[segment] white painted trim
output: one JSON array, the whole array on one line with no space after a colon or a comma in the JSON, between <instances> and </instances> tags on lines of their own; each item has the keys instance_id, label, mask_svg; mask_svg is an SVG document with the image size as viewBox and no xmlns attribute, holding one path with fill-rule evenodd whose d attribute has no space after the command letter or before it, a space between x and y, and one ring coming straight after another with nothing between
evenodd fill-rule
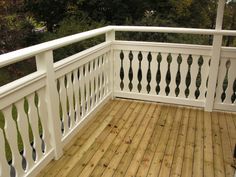
<instances>
[{"instance_id":1,"label":"white painted trim","mask_svg":"<svg viewBox=\"0 0 236 177\"><path fill-rule=\"evenodd\" d=\"M184 54L188 54L197 55L211 56L211 52L212 46L204 45L196 45L188 44L170 43L150 42L130 41L115 41L112 46L114 50L126 50L131 51L129 50L136 51L156 52L169 53Z\"/></svg>"},{"instance_id":2,"label":"white painted trim","mask_svg":"<svg viewBox=\"0 0 236 177\"><path fill-rule=\"evenodd\" d=\"M61 130L60 125L61 127L60 117L59 100L59 96L57 92L57 84L56 82L54 69L53 62L53 51L46 51L36 56L36 60L37 70L46 72L46 92L45 99L47 104L48 122L48 126L51 138L51 145L53 146L56 160L60 158L63 154L60 138L61 136Z\"/></svg>"},{"instance_id":3,"label":"white painted trim","mask_svg":"<svg viewBox=\"0 0 236 177\"><path fill-rule=\"evenodd\" d=\"M111 42L105 42L103 43L88 49L84 51L66 58L54 64L54 68L56 74L56 78L58 78L66 74L68 71L69 70L71 71L88 62L95 59L97 57L109 51L110 49Z\"/></svg>"},{"instance_id":4,"label":"white painted trim","mask_svg":"<svg viewBox=\"0 0 236 177\"><path fill-rule=\"evenodd\" d=\"M221 50L221 58L227 58L236 59L236 47L222 47Z\"/></svg>"},{"instance_id":5,"label":"white painted trim","mask_svg":"<svg viewBox=\"0 0 236 177\"><path fill-rule=\"evenodd\" d=\"M142 100L146 101L159 102L173 104L181 105L185 105L199 107L203 107L205 106L205 102L202 100L194 100L185 98L169 97L168 95L168 97L156 95L152 95L137 93L126 92L120 91L115 91L114 94L115 97L126 98Z\"/></svg>"},{"instance_id":6,"label":"white painted trim","mask_svg":"<svg viewBox=\"0 0 236 177\"><path fill-rule=\"evenodd\" d=\"M46 83L45 77L45 72L43 71L39 71L34 73L33 73L22 78L0 87L0 110L7 106L8 106L17 101L32 93L37 90L38 90L43 87L45 87Z\"/></svg>"},{"instance_id":7,"label":"white painted trim","mask_svg":"<svg viewBox=\"0 0 236 177\"><path fill-rule=\"evenodd\" d=\"M68 65L72 64L77 61L89 56L90 55L95 53L105 48L110 46L111 44L111 42L104 42L100 44L99 44L87 49L75 54L61 60L55 63L54 64L55 71L56 71L61 68Z\"/></svg>"},{"instance_id":8,"label":"white painted trim","mask_svg":"<svg viewBox=\"0 0 236 177\"><path fill-rule=\"evenodd\" d=\"M236 112L236 104L231 104L219 103L215 103L214 106L214 110L218 110L229 111Z\"/></svg>"},{"instance_id":9,"label":"white painted trim","mask_svg":"<svg viewBox=\"0 0 236 177\"><path fill-rule=\"evenodd\" d=\"M209 73L208 88L208 89L212 89L207 93L206 100L205 111L209 111L211 112L214 108L213 109L215 98L215 93L218 76L219 64L221 56L221 51L223 35L221 34L214 34L212 47L211 62ZM218 3L217 11L216 24L215 30L221 30L222 28L223 19L224 13L225 4L225 0L219 0Z\"/></svg>"},{"instance_id":10,"label":"white painted trim","mask_svg":"<svg viewBox=\"0 0 236 177\"><path fill-rule=\"evenodd\" d=\"M112 47L112 46L111 44L109 48L108 61L110 66L108 67L110 68L106 68L109 70L109 88L112 93L112 99L115 97L113 96L114 90L114 51ZM113 30L106 33L106 41L109 42L109 41L113 43L115 40L115 31Z\"/></svg>"},{"instance_id":11,"label":"white painted trim","mask_svg":"<svg viewBox=\"0 0 236 177\"><path fill-rule=\"evenodd\" d=\"M64 147L67 143L71 142L70 141L76 134L80 130L89 122L101 107L111 99L112 94L110 91L100 102L100 103L93 107L80 122L76 123L78 124L72 128L69 133L67 133L62 139L62 143Z\"/></svg>"},{"instance_id":12,"label":"white painted trim","mask_svg":"<svg viewBox=\"0 0 236 177\"><path fill-rule=\"evenodd\" d=\"M229 36L236 36L236 30L224 30L206 29L188 28L169 27L165 27L147 26L111 26L115 31L130 32L152 32L167 33L171 33L190 34L197 34L212 35L217 34Z\"/></svg>"}]
</instances>

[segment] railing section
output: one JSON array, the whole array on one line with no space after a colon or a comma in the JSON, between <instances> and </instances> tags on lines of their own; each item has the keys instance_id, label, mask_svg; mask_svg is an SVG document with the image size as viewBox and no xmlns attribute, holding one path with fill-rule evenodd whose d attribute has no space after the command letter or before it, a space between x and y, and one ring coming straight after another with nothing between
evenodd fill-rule
<instances>
[{"instance_id":1,"label":"railing section","mask_svg":"<svg viewBox=\"0 0 236 177\"><path fill-rule=\"evenodd\" d=\"M115 96L123 97L136 98L144 100L155 101L178 104L194 106L204 107L205 100L207 92L207 86L211 56L210 55L210 46L205 46L174 44L153 43L143 42L134 42L116 41L114 45L116 67L115 70Z\"/></svg>"},{"instance_id":2,"label":"railing section","mask_svg":"<svg viewBox=\"0 0 236 177\"><path fill-rule=\"evenodd\" d=\"M61 126L62 140L67 142L66 138L72 137L69 133L74 133L73 130L78 128L76 127L99 105L111 95L110 74L110 70L111 60L109 60L110 52L110 43L104 43L92 48L90 48L88 53L86 52L72 56L59 62L55 64L56 73L57 91L59 96L60 118Z\"/></svg>"},{"instance_id":3,"label":"railing section","mask_svg":"<svg viewBox=\"0 0 236 177\"><path fill-rule=\"evenodd\" d=\"M112 93L111 78L111 46L111 42L105 42L96 46L64 59L54 64L52 51L43 52L36 55L37 67L38 71L23 78L1 87L0 118L0 176L5 177L12 176L10 177L33 176L36 174L50 161L54 158L58 159L62 154L63 147L69 141L100 107L102 105L111 98Z\"/></svg>"},{"instance_id":4,"label":"railing section","mask_svg":"<svg viewBox=\"0 0 236 177\"><path fill-rule=\"evenodd\" d=\"M1 115L0 142L1 146L0 155L0 175L5 177L10 176L23 176L28 173L31 173L43 160L45 164L53 158L52 138L50 134L50 127L48 123L49 118L46 100L46 91L45 74L41 72L37 72L30 75L14 84L14 87L6 92L4 97L2 97L0 105Z\"/></svg>"}]
</instances>

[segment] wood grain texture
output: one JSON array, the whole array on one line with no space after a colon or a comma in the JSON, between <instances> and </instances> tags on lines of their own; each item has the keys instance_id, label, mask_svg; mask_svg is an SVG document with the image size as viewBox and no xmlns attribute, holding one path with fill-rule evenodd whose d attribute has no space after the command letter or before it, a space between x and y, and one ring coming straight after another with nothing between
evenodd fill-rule
<instances>
[{"instance_id":1,"label":"wood grain texture","mask_svg":"<svg viewBox=\"0 0 236 177\"><path fill-rule=\"evenodd\" d=\"M106 177L111 176L135 176L140 177L153 176L164 177L162 176L181 177L191 177L195 176L200 177L231 177L233 170L231 166L232 160L233 147L235 143L235 129L236 117L234 114L213 112L214 113L205 112L200 109L188 108L137 101L132 101L117 99L107 103L84 130L70 143L70 147L66 147L64 156L58 161L49 164L40 174L40 176L84 176L89 176L93 177L102 176Z\"/></svg>"}]
</instances>

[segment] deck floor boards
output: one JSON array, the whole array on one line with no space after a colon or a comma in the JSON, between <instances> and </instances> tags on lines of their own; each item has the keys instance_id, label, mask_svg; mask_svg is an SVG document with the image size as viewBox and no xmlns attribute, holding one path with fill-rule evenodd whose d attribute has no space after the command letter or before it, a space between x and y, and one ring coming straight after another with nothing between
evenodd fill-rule
<instances>
[{"instance_id":1,"label":"deck floor boards","mask_svg":"<svg viewBox=\"0 0 236 177\"><path fill-rule=\"evenodd\" d=\"M37 177L67 177L97 177L102 176L107 177L112 176L123 177L132 177L136 176L141 177L153 176L160 177L233 177L235 170L231 165L233 164L233 152L236 141L236 115L231 113L214 112L210 113L197 108L189 108L178 106L137 101L116 99L107 103L94 117L93 121L89 122L73 139L64 149L64 154L59 160L50 162L40 173Z\"/></svg>"}]
</instances>

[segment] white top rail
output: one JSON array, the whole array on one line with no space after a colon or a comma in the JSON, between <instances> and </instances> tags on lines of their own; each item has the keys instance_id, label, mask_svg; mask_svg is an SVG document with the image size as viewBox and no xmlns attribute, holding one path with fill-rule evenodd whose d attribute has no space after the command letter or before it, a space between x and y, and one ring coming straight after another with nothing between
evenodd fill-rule
<instances>
[{"instance_id":1,"label":"white top rail","mask_svg":"<svg viewBox=\"0 0 236 177\"><path fill-rule=\"evenodd\" d=\"M113 29L109 26L105 27L104 27L92 30L61 38L57 39L47 42L36 45L18 50L4 54L0 55L0 68L17 62L21 61L25 59L36 55L40 53L45 51L52 50L69 45L80 41L94 37L105 33L112 30Z\"/></svg>"},{"instance_id":2,"label":"white top rail","mask_svg":"<svg viewBox=\"0 0 236 177\"><path fill-rule=\"evenodd\" d=\"M111 26L113 30L117 31L130 32L152 32L171 33L175 33L192 34L196 34L211 35L215 35L215 34L227 36L236 36L236 30L221 30L209 29L187 28L169 27L163 27L145 26Z\"/></svg>"},{"instance_id":3,"label":"white top rail","mask_svg":"<svg viewBox=\"0 0 236 177\"><path fill-rule=\"evenodd\" d=\"M136 32L154 32L169 33L192 34L213 35L236 36L236 30L225 30L205 29L187 28L167 27L163 27L143 26L108 26L100 28L80 33L61 38L47 42L36 45L8 53L0 55L0 68L17 62L21 61L25 59L36 55L40 53L45 51L52 50L72 44L80 41L94 37L99 35L104 34L110 31Z\"/></svg>"}]
</instances>

